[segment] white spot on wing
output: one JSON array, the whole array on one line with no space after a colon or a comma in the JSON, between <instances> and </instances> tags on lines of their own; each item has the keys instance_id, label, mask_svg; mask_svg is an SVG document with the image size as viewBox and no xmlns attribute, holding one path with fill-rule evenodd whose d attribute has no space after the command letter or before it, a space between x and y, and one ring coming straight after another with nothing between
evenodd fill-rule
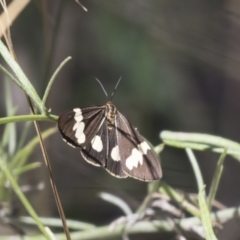
<instances>
[{"instance_id":1,"label":"white spot on wing","mask_svg":"<svg viewBox=\"0 0 240 240\"><path fill-rule=\"evenodd\" d=\"M145 141L139 144L138 145L138 149L134 148L132 151L131 155L126 159L126 167L130 170L132 170L134 166L135 167L137 168L139 163L141 166L143 163L143 155L146 155L148 150L151 150L150 146Z\"/></svg>"},{"instance_id":2,"label":"white spot on wing","mask_svg":"<svg viewBox=\"0 0 240 240\"><path fill-rule=\"evenodd\" d=\"M75 133L75 137L76 137L79 144L81 144L85 142L86 138L86 137L83 131L85 126L86 125L82 122L79 122L77 126L76 132ZM74 128L76 125L75 123Z\"/></svg>"},{"instance_id":3,"label":"white spot on wing","mask_svg":"<svg viewBox=\"0 0 240 240\"><path fill-rule=\"evenodd\" d=\"M75 108L72 110L76 113L81 112L81 109L79 108Z\"/></svg>"},{"instance_id":4,"label":"white spot on wing","mask_svg":"<svg viewBox=\"0 0 240 240\"><path fill-rule=\"evenodd\" d=\"M80 108L76 108L72 110L76 113L75 114L74 118L77 122L81 122L83 119L82 112Z\"/></svg>"},{"instance_id":5,"label":"white spot on wing","mask_svg":"<svg viewBox=\"0 0 240 240\"><path fill-rule=\"evenodd\" d=\"M120 161L120 159L119 148L117 144L112 150L111 153L111 158L115 161Z\"/></svg>"},{"instance_id":6,"label":"white spot on wing","mask_svg":"<svg viewBox=\"0 0 240 240\"><path fill-rule=\"evenodd\" d=\"M74 118L76 122L73 127L73 131L77 131L75 133L75 137L77 138L77 142L80 144L84 143L86 139L86 137L84 133L85 124L82 122L83 118L81 109L80 108L76 108L72 110L76 113L75 114Z\"/></svg>"},{"instance_id":7,"label":"white spot on wing","mask_svg":"<svg viewBox=\"0 0 240 240\"><path fill-rule=\"evenodd\" d=\"M81 122L76 122L73 127L73 131L75 131L78 127L80 123Z\"/></svg>"},{"instance_id":8,"label":"white spot on wing","mask_svg":"<svg viewBox=\"0 0 240 240\"><path fill-rule=\"evenodd\" d=\"M139 151L141 151L141 153L146 155L147 154L147 150L151 150L150 146L144 141L145 142L140 143L138 146Z\"/></svg>"},{"instance_id":9,"label":"white spot on wing","mask_svg":"<svg viewBox=\"0 0 240 240\"><path fill-rule=\"evenodd\" d=\"M141 152L135 148L132 151L131 155L126 159L126 167L130 170L132 170L134 166L135 167L137 168L139 163L141 166L143 163L143 157Z\"/></svg>"},{"instance_id":10,"label":"white spot on wing","mask_svg":"<svg viewBox=\"0 0 240 240\"><path fill-rule=\"evenodd\" d=\"M96 135L92 140L91 142L92 146L92 148L98 152L101 152L103 148L103 144L101 139L100 136Z\"/></svg>"}]
</instances>

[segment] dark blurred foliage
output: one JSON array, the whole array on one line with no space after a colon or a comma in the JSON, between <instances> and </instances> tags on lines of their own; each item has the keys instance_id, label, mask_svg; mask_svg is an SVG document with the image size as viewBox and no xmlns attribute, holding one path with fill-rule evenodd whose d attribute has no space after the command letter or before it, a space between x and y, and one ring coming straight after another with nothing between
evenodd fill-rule
<instances>
[{"instance_id":1,"label":"dark blurred foliage","mask_svg":"<svg viewBox=\"0 0 240 240\"><path fill-rule=\"evenodd\" d=\"M32 1L13 25L11 30L13 43L19 63L41 96L51 75L62 60L68 56L73 58L64 68L56 79L47 103L53 114L59 114L68 108L106 103L106 97L94 77L99 78L110 95L120 75L122 79L113 100L121 112L137 127L143 135L155 145L160 143L159 132L165 130L206 133L217 135L240 142L240 95L239 68L240 44L240 5L239 1L147 0L96 0L82 1L89 11L85 13L75 1L62 1ZM106 224L122 214L119 209L105 202L98 197L98 193L105 190L126 200L135 211L146 194L147 184L132 179L120 180L113 177L103 170L90 165L81 159L79 151L71 148L62 141L60 134L56 135L46 142L52 165L56 182L67 217L99 224ZM164 179L174 187L190 192L196 192L196 185L185 151L166 147L161 155ZM217 198L227 206L239 205L240 191L236 191L240 183L240 165L228 156ZM35 183L45 180L46 189L37 194L29 194L32 203L39 213L47 216L58 215L48 181L46 169L44 167L27 176L26 182ZM211 181L218 155L207 153L196 153L207 185ZM18 108L18 114L28 114L28 107L24 94L14 85L12 89L14 102ZM0 96L0 117L5 115L5 107L4 96ZM51 40L56 33L52 62L49 62L51 49ZM34 160L43 160L40 151L34 155ZM53 124L41 123L42 130ZM0 89L4 85L0 80Z\"/></svg>"}]
</instances>

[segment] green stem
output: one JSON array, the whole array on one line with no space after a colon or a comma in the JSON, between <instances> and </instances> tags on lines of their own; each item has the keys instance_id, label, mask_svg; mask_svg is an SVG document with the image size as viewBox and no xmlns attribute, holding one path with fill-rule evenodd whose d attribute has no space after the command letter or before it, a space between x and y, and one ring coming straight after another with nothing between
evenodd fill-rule
<instances>
[{"instance_id":1,"label":"green stem","mask_svg":"<svg viewBox=\"0 0 240 240\"><path fill-rule=\"evenodd\" d=\"M206 134L193 133L173 132L167 131L163 131L160 133L160 137L166 145L172 146L180 148L189 148L202 151L210 150L211 151L221 153L223 152L225 148L228 148L228 154L240 162L240 144L236 142L220 137Z\"/></svg>"},{"instance_id":2,"label":"green stem","mask_svg":"<svg viewBox=\"0 0 240 240\"><path fill-rule=\"evenodd\" d=\"M165 232L173 232L177 229L181 229L187 231L192 231L193 228L201 225L201 221L199 217L192 217L188 218L180 219L165 220L145 221L137 222L133 225L126 226L126 222L122 223L116 224L116 226L111 228L109 225L89 229L84 231L80 231L72 232L71 235L72 240L85 239L83 240L94 239L111 239L114 237L118 237L122 235L122 229L128 234L154 233ZM214 213L210 214L211 219L213 222L216 221L221 224L225 222L234 218L239 218L240 214L240 207L236 208L232 208L218 211ZM24 236L24 240L44 240L44 236ZM65 240L66 238L65 234L55 234L56 239L61 240ZM1 236L0 240L9 240L9 236ZM14 236L16 240L21 240L21 237Z\"/></svg>"},{"instance_id":3,"label":"green stem","mask_svg":"<svg viewBox=\"0 0 240 240\"><path fill-rule=\"evenodd\" d=\"M30 141L20 150L15 154L9 163L8 167L10 168L8 169L14 169L15 166L20 167L24 166L26 160L30 153L32 153L33 150L35 146L39 143L39 139L38 136L36 136ZM51 135L56 132L56 128L54 127L49 129L48 129L43 132L42 134L42 138L45 139L49 137Z\"/></svg>"},{"instance_id":4,"label":"green stem","mask_svg":"<svg viewBox=\"0 0 240 240\"><path fill-rule=\"evenodd\" d=\"M195 175L198 187L198 191L200 191L204 185L203 179L200 168L196 159L193 152L190 148L186 148L186 151L187 153L191 164ZM205 191L204 192L205 194ZM206 197L206 194L205 195Z\"/></svg>"},{"instance_id":5,"label":"green stem","mask_svg":"<svg viewBox=\"0 0 240 240\"><path fill-rule=\"evenodd\" d=\"M49 114L50 115L26 115L12 116L8 117L0 118L0 124L4 124L14 122L31 121L54 121L56 122L58 118L58 116Z\"/></svg>"},{"instance_id":6,"label":"green stem","mask_svg":"<svg viewBox=\"0 0 240 240\"><path fill-rule=\"evenodd\" d=\"M132 211L127 203L120 198L114 195L107 193L103 192L102 191L99 195L102 199L112 204L113 204L118 207L123 211L125 215L131 215L132 213Z\"/></svg>"},{"instance_id":7,"label":"green stem","mask_svg":"<svg viewBox=\"0 0 240 240\"><path fill-rule=\"evenodd\" d=\"M216 236L215 235L212 227L212 223L208 207L206 201L204 191L205 193L205 187L204 185L200 191L199 190L198 198L201 214L201 219L205 235L206 240L217 240Z\"/></svg>"},{"instance_id":8,"label":"green stem","mask_svg":"<svg viewBox=\"0 0 240 240\"><path fill-rule=\"evenodd\" d=\"M89 223L72 220L67 220L67 224L70 229L77 230L87 230L94 229L97 227L94 225ZM61 219L57 218L54 218L40 217L41 222L45 225L53 227L62 227L62 223ZM18 219L23 223L31 225L35 225L35 224L34 220L31 217L23 216Z\"/></svg>"},{"instance_id":9,"label":"green stem","mask_svg":"<svg viewBox=\"0 0 240 240\"><path fill-rule=\"evenodd\" d=\"M165 182L161 180L161 185L159 191L159 192L164 194L168 196L174 201L183 209L186 211L187 211L192 215L198 217L200 217L200 212L198 208L188 201L186 197L183 193L179 193L174 189L166 183Z\"/></svg>"},{"instance_id":10,"label":"green stem","mask_svg":"<svg viewBox=\"0 0 240 240\"><path fill-rule=\"evenodd\" d=\"M71 57L67 57L59 66L54 73L51 78L45 91L42 101L42 110L43 112L45 108L45 104L51 88L53 84L54 80L55 80L57 75L66 63L70 60L71 60Z\"/></svg>"},{"instance_id":11,"label":"green stem","mask_svg":"<svg viewBox=\"0 0 240 240\"><path fill-rule=\"evenodd\" d=\"M168 131L162 131L160 134L160 138L162 139L164 143L168 141L168 142L172 142L177 147L183 148L182 147L186 148L186 146L182 146L182 144L187 143L197 144L194 146L198 146L199 143L200 147L203 144L210 149L214 147L228 148L229 150L233 150L237 151L240 156L240 144L236 142L220 137L212 135L196 133L173 132Z\"/></svg>"},{"instance_id":12,"label":"green stem","mask_svg":"<svg viewBox=\"0 0 240 240\"><path fill-rule=\"evenodd\" d=\"M225 158L227 154L227 150L226 148L220 157L219 161L218 161L217 165L213 178L209 193L208 205L209 211L211 211L211 207L215 197L219 184L222 175L223 169L223 165Z\"/></svg>"},{"instance_id":13,"label":"green stem","mask_svg":"<svg viewBox=\"0 0 240 240\"><path fill-rule=\"evenodd\" d=\"M31 170L36 169L36 168L41 166L41 163L39 162L33 162L35 163L28 164L22 167L16 168L13 170L13 175L16 175L14 176L22 174Z\"/></svg>"},{"instance_id":14,"label":"green stem","mask_svg":"<svg viewBox=\"0 0 240 240\"><path fill-rule=\"evenodd\" d=\"M15 193L18 197L22 203L25 207L28 212L35 221L39 229L45 237L45 238L50 240L51 239L40 220L38 216L30 204L25 196L22 192L20 188L10 172L7 167L3 160L0 157L0 167L5 176L9 181Z\"/></svg>"}]
</instances>

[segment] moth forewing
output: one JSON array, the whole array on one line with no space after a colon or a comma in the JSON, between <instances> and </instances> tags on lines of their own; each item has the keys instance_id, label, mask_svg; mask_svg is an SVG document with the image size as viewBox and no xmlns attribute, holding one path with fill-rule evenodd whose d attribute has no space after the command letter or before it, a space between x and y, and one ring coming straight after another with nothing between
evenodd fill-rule
<instances>
[{"instance_id":1,"label":"moth forewing","mask_svg":"<svg viewBox=\"0 0 240 240\"><path fill-rule=\"evenodd\" d=\"M93 107L79 108L75 108L71 110L66 111L61 114L58 120L58 127L61 134L64 140L71 145L77 147L83 147L87 145L92 139L95 136L101 125L105 116L104 106L95 106Z\"/></svg>"},{"instance_id":2,"label":"moth forewing","mask_svg":"<svg viewBox=\"0 0 240 240\"><path fill-rule=\"evenodd\" d=\"M104 167L106 164L107 155L107 151L106 147L108 143L108 136L106 119L104 117L98 130L95 135L92 139L91 142L88 143L88 145L82 148L81 149L81 154L82 156L87 162L96 166L100 166Z\"/></svg>"},{"instance_id":3,"label":"moth forewing","mask_svg":"<svg viewBox=\"0 0 240 240\"><path fill-rule=\"evenodd\" d=\"M108 155L106 163L106 169L108 172L116 177L121 178L125 178L128 176L123 172L122 167L122 163L120 154L121 148L120 150L119 145L117 137L117 131L116 122L115 120L114 125L108 127L108 138L109 136L108 146L109 152L108 150Z\"/></svg>"}]
</instances>

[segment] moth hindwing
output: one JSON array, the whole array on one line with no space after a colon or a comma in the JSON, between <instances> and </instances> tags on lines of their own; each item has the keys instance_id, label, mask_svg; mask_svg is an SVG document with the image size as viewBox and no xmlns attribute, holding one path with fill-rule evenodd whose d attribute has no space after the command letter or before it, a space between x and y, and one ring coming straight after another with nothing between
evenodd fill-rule
<instances>
[{"instance_id":1,"label":"moth hindwing","mask_svg":"<svg viewBox=\"0 0 240 240\"><path fill-rule=\"evenodd\" d=\"M158 157L147 142L131 124L116 108L111 102L107 102L105 106L95 106L83 108L77 108L67 111L60 115L58 122L58 128L64 140L70 145L81 149L81 154L86 161L96 166L103 166L108 172L116 177L125 178L129 176L144 181L149 181L161 179L162 174Z\"/></svg>"}]
</instances>

